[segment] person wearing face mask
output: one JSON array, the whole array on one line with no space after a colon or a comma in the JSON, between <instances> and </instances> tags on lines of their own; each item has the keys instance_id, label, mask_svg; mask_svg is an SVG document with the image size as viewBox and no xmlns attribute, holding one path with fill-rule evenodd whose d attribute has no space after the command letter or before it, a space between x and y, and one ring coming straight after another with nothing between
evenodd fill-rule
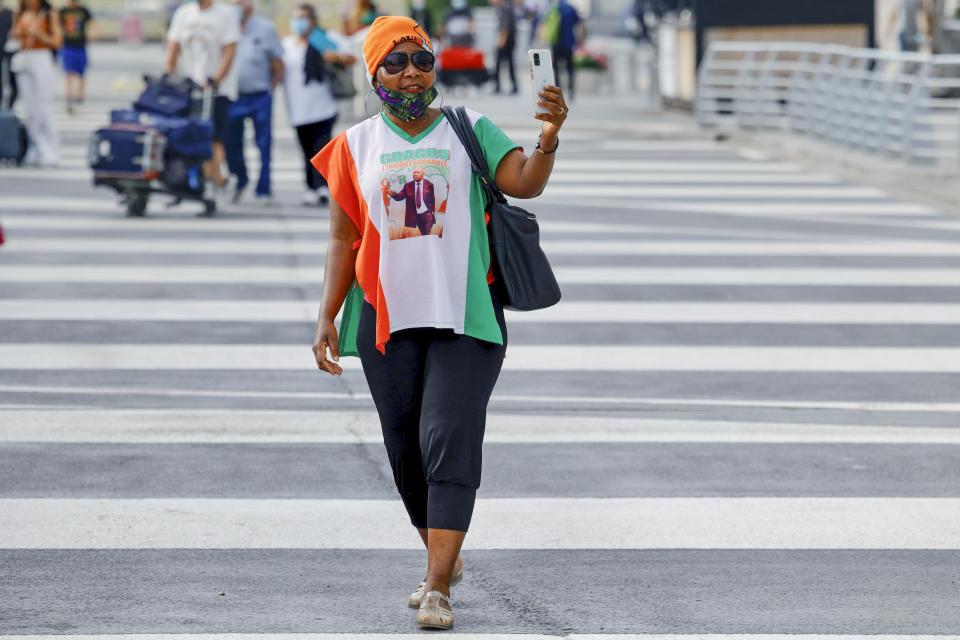
<instances>
[{"instance_id":1,"label":"person wearing face mask","mask_svg":"<svg viewBox=\"0 0 960 640\"><path fill-rule=\"evenodd\" d=\"M422 628L450 629L454 621L449 589L463 578L462 544L470 523L481 476L481 454L486 408L506 354L507 334L502 307L494 289L482 186L463 146L442 111L431 105L438 95L432 43L419 24L407 17L378 17L362 44L364 61L382 111L339 134L313 158L313 164L327 179L331 189L330 230L321 303L313 349L319 370L341 376L340 347L354 344L379 415L393 477L412 525L427 548L427 573L408 599ZM484 115L468 109L469 120L498 186L509 196L528 199L540 195L550 177L567 108L559 87L544 87L538 100L549 112L533 116L541 122L541 136L529 156ZM333 321L349 292L352 309L360 308L358 323L346 313L340 335Z\"/></svg>"},{"instance_id":2,"label":"person wearing face mask","mask_svg":"<svg viewBox=\"0 0 960 640\"><path fill-rule=\"evenodd\" d=\"M474 39L474 28L473 15L466 0L451 0L451 9L446 15L444 21L444 38L449 46L462 47L473 47Z\"/></svg>"},{"instance_id":3,"label":"person wearing face mask","mask_svg":"<svg viewBox=\"0 0 960 640\"><path fill-rule=\"evenodd\" d=\"M270 161L272 138L272 93L281 80L283 72L282 58L283 51L275 28L270 20L255 14L252 0L235 0L234 8L241 22L241 34L237 47L236 62L238 77L238 98L230 107L226 129L225 148L229 170L237 179L232 200L237 203L249 181L244 158L243 141L245 121L249 118L253 123L255 139L261 159L260 172L255 191L258 201L265 204L272 201L270 178Z\"/></svg>"},{"instance_id":4,"label":"person wearing face mask","mask_svg":"<svg viewBox=\"0 0 960 640\"><path fill-rule=\"evenodd\" d=\"M237 70L234 60L238 41L240 37L240 21L235 10L229 5L216 3L212 0L195 0L182 5L174 12L167 38L167 53L165 73L171 74L178 70L201 86L212 88L216 94L213 101L212 118L214 127L213 146L213 158L204 164L204 172L217 189L218 198L224 194L228 181L222 170L225 159L224 141L230 105L238 96Z\"/></svg>"},{"instance_id":5,"label":"person wearing face mask","mask_svg":"<svg viewBox=\"0 0 960 640\"><path fill-rule=\"evenodd\" d=\"M318 25L315 11L311 4L302 4L295 9L290 23L291 35L283 40L284 91L290 124L294 127L304 156L306 189L302 199L303 204L309 206L328 203L329 191L324 177L311 165L310 160L330 139L333 127L339 112L338 102L333 95L324 67L324 63L350 65L355 62L346 39L333 31L321 29Z\"/></svg>"}]
</instances>

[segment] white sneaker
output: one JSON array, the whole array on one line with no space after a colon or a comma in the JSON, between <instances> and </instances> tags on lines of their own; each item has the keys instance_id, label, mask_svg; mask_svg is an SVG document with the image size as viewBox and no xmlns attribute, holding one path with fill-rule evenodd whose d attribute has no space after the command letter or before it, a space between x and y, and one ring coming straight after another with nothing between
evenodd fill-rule
<instances>
[{"instance_id":1,"label":"white sneaker","mask_svg":"<svg viewBox=\"0 0 960 640\"><path fill-rule=\"evenodd\" d=\"M302 197L301 202L304 206L316 206L319 202L319 196L318 192L311 189L306 189Z\"/></svg>"},{"instance_id":2,"label":"white sneaker","mask_svg":"<svg viewBox=\"0 0 960 640\"><path fill-rule=\"evenodd\" d=\"M330 199L330 192L327 186L325 185L318 188L316 192L319 204L324 205L328 204Z\"/></svg>"},{"instance_id":3,"label":"white sneaker","mask_svg":"<svg viewBox=\"0 0 960 640\"><path fill-rule=\"evenodd\" d=\"M259 194L255 198L257 206L271 208L277 206L277 200L271 195Z\"/></svg>"}]
</instances>

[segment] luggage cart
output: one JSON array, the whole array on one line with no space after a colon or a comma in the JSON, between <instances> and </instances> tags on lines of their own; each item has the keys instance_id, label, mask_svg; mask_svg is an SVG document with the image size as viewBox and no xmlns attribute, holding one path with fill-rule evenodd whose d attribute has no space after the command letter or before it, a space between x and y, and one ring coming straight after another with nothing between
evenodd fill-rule
<instances>
[{"instance_id":1,"label":"luggage cart","mask_svg":"<svg viewBox=\"0 0 960 640\"><path fill-rule=\"evenodd\" d=\"M92 133L89 148L89 162L94 171L93 184L113 189L120 195L129 217L143 217L152 193L172 196L169 208L185 200L199 202L204 206L202 216L214 216L216 211L216 202L209 194L211 187L203 175L201 159L180 155L162 131L177 119L209 121L212 112L213 88L203 89L188 79L144 76L148 87L134 105L135 111L121 110L111 113L111 120L117 114L126 114L122 120ZM132 119L129 114L140 115Z\"/></svg>"}]
</instances>

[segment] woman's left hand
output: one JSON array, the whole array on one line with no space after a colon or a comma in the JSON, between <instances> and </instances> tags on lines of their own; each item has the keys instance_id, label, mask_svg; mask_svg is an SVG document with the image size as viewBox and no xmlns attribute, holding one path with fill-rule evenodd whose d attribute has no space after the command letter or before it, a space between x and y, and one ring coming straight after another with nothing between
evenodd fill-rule
<instances>
[{"instance_id":1,"label":"woman's left hand","mask_svg":"<svg viewBox=\"0 0 960 640\"><path fill-rule=\"evenodd\" d=\"M566 105L561 89L556 86L548 86L543 87L539 94L540 98L537 104L548 109L550 113L537 113L534 117L539 120L543 121L542 130L543 134L549 138L556 136L560 128L565 120L569 110Z\"/></svg>"}]
</instances>

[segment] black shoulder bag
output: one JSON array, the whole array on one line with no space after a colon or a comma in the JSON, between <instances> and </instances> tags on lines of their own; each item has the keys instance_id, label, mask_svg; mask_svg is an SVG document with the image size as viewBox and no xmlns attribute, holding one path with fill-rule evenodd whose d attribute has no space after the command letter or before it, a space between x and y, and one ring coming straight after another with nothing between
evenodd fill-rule
<instances>
[{"instance_id":1,"label":"black shoulder bag","mask_svg":"<svg viewBox=\"0 0 960 640\"><path fill-rule=\"evenodd\" d=\"M539 227L535 215L521 208L509 204L493 178L464 107L443 107L442 111L465 148L486 195L488 213L490 217L488 231L498 297L505 308L520 311L529 311L548 307L557 303L561 296L560 288L546 256L539 245Z\"/></svg>"}]
</instances>

